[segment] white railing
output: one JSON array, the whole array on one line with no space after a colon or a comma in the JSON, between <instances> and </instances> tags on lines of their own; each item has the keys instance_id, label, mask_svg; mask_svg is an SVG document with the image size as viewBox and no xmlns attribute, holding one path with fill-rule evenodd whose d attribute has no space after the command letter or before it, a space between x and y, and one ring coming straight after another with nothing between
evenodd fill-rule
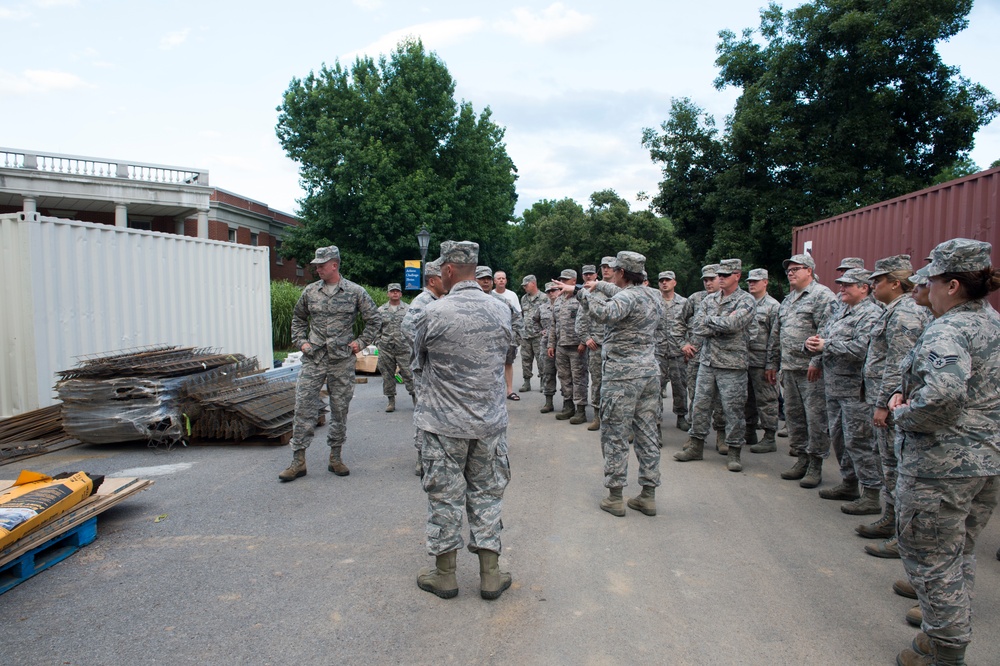
<instances>
[{"instance_id":1,"label":"white railing","mask_svg":"<svg viewBox=\"0 0 1000 666\"><path fill-rule=\"evenodd\" d=\"M209 186L209 170L152 164L130 161L116 160L34 151L20 150L0 147L0 168L34 170L42 172L102 178L121 178L135 181L179 185Z\"/></svg>"}]
</instances>

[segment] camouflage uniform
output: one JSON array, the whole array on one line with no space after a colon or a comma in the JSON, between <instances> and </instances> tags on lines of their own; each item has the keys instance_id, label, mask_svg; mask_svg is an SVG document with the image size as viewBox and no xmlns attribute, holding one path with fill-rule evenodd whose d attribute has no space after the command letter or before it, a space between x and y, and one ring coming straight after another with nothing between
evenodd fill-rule
<instances>
[{"instance_id":1,"label":"camouflage uniform","mask_svg":"<svg viewBox=\"0 0 1000 666\"><path fill-rule=\"evenodd\" d=\"M577 317L576 324L576 333L580 341L585 344L591 338L597 346L596 350L588 348L588 361L587 368L589 376L590 390L590 403L596 411L600 406L600 395L602 379L602 347L606 332L606 327L595 320L592 313L580 312ZM596 273L596 268L592 266L585 266L584 274L591 273Z\"/></svg>"},{"instance_id":2,"label":"camouflage uniform","mask_svg":"<svg viewBox=\"0 0 1000 666\"><path fill-rule=\"evenodd\" d=\"M621 289L608 282L598 282L592 294L582 289L578 296L597 321L607 326L607 334L602 348L603 364L600 417L602 449L605 461L604 486L610 488L621 488L627 485L628 437L634 435L633 445L639 465L638 481L641 486L654 487L660 485L659 452L656 420L660 403L658 370L654 349L655 330L661 315L662 299L659 293L637 284ZM625 260L630 256L643 257L635 253L623 252L618 255Z\"/></svg>"},{"instance_id":3,"label":"camouflage uniform","mask_svg":"<svg viewBox=\"0 0 1000 666\"><path fill-rule=\"evenodd\" d=\"M663 313L657 326L655 352L660 372L661 393L668 382L670 383L673 403L673 413L679 417L686 417L688 412L687 403L687 370L681 349L687 336L687 328L683 313L688 299L676 293L671 300L663 300Z\"/></svg>"},{"instance_id":4,"label":"camouflage uniform","mask_svg":"<svg viewBox=\"0 0 1000 666\"><path fill-rule=\"evenodd\" d=\"M701 290L688 296L683 306L681 315L687 334L684 344L690 344L700 350L702 343L701 337L693 334L694 317L697 313L702 302L709 294L706 290ZM696 385L696 381L699 364L697 355L693 358L686 361L686 384L689 402L693 402Z\"/></svg>"},{"instance_id":5,"label":"camouflage uniform","mask_svg":"<svg viewBox=\"0 0 1000 666\"><path fill-rule=\"evenodd\" d=\"M830 445L823 381L807 381L807 370L810 365L820 367L821 357L811 358L804 346L805 340L818 332L832 315L837 300L831 290L814 279L808 286L799 291L792 290L783 300L779 308L775 334L779 339L781 380L790 446L798 453L824 458L828 457Z\"/></svg>"},{"instance_id":6,"label":"camouflage uniform","mask_svg":"<svg viewBox=\"0 0 1000 666\"><path fill-rule=\"evenodd\" d=\"M708 434L713 403L721 399L721 410L725 420L725 442L730 447L742 447L745 440L745 407L747 396L747 378L749 343L756 333L756 303L754 297L738 287L734 292L726 296L720 291L706 297L701 306L702 314L696 318L692 332L704 340L699 356L699 365L690 434L692 438L704 440Z\"/></svg>"},{"instance_id":7,"label":"camouflage uniform","mask_svg":"<svg viewBox=\"0 0 1000 666\"><path fill-rule=\"evenodd\" d=\"M412 365L412 349L418 323L423 318L425 307L439 299L430 290L425 289L413 299L402 322L401 330L405 340L411 350L411 367ZM418 400L421 394L421 372L414 370L414 394ZM414 439L414 446L419 452L422 447L423 438L422 431L417 427Z\"/></svg>"},{"instance_id":8,"label":"camouflage uniform","mask_svg":"<svg viewBox=\"0 0 1000 666\"><path fill-rule=\"evenodd\" d=\"M308 341L311 346L310 352L302 357L302 368L296 386L296 400L291 447L294 452L309 447L322 405L320 391L325 383L329 394L331 414L327 441L330 448L339 451L346 441L346 422L350 403L353 397L356 358L349 345L353 340L353 325L359 312L365 324L364 330L356 341L361 348L371 345L381 326L381 316L373 300L362 287L342 277L338 283L331 285L320 280L307 286L294 307L291 328L293 346L300 348Z\"/></svg>"},{"instance_id":9,"label":"camouflage uniform","mask_svg":"<svg viewBox=\"0 0 1000 666\"><path fill-rule=\"evenodd\" d=\"M957 305L930 323L904 361L901 390L906 402L894 411L898 437L897 519L899 551L909 579L917 593L923 619L922 629L933 641L949 648L963 648L971 641L971 603L975 574L975 543L1000 499L1000 382L1000 316L985 300L973 300ZM946 272L969 272L989 267L990 244L957 238L935 247L927 273L930 277Z\"/></svg>"},{"instance_id":10,"label":"camouflage uniform","mask_svg":"<svg viewBox=\"0 0 1000 666\"><path fill-rule=\"evenodd\" d=\"M779 303L769 295L765 294L762 298L756 299L755 314L756 332L749 344L748 371L748 394L745 415L746 427L748 431L757 429L758 423L763 430L772 434L776 432L778 420L778 394L777 387L766 380L765 372L769 370L777 370L780 362L780 346L778 342L776 322L778 317ZM765 274L755 279L767 279Z\"/></svg>"},{"instance_id":11,"label":"camouflage uniform","mask_svg":"<svg viewBox=\"0 0 1000 666\"><path fill-rule=\"evenodd\" d=\"M865 392L866 401L872 413L877 408L887 409L889 399L900 385L901 372L900 363L913 346L931 318L929 311L918 305L908 294L903 294L886 306L872 329L864 370ZM888 506L895 507L895 490L898 464L894 449L894 420L890 411L884 427L874 426L874 435L881 462L883 477L882 501ZM874 276L883 274L877 261ZM913 270L907 256L905 270ZM889 268L888 272L897 268Z\"/></svg>"},{"instance_id":12,"label":"camouflage uniform","mask_svg":"<svg viewBox=\"0 0 1000 666\"><path fill-rule=\"evenodd\" d=\"M396 394L396 376L397 369L404 382L405 388L412 395L414 391L413 376L410 368L412 347L407 342L401 330L401 326L409 306L402 301L396 307L387 302L378 308L381 318L381 326L375 343L379 350L378 368L383 380L383 395L393 398Z\"/></svg>"},{"instance_id":13,"label":"camouflage uniform","mask_svg":"<svg viewBox=\"0 0 1000 666\"><path fill-rule=\"evenodd\" d=\"M506 433L508 419L505 400L504 359L513 337L509 309L485 292L472 280L455 283L448 296L428 305L416 329L414 367L421 375L422 392L414 413L414 424L423 432L422 457L424 472L422 484L428 495L427 550L433 556L459 549L465 544L461 533L463 509L467 511L470 530L469 551L501 551L501 511L503 492L510 478ZM476 246L472 243L442 243L444 262L464 252L475 261L475 257L457 245Z\"/></svg>"},{"instance_id":14,"label":"camouflage uniform","mask_svg":"<svg viewBox=\"0 0 1000 666\"><path fill-rule=\"evenodd\" d=\"M578 347L581 342L576 332L576 321L580 307L578 301L571 296L560 295L556 300L553 307L553 325L549 331L548 348L555 349L555 364L560 384L560 390L564 400L581 407L587 405L587 371L585 354L578 353Z\"/></svg>"},{"instance_id":15,"label":"camouflage uniform","mask_svg":"<svg viewBox=\"0 0 1000 666\"><path fill-rule=\"evenodd\" d=\"M524 327L524 331L521 341L522 375L526 385L533 376L532 368L533 364L537 364L539 376L542 379L543 373L544 360L547 356L546 349L546 341L541 338L541 330L532 327L534 315L541 305L548 302L548 297L539 289L534 295L525 294L520 298L521 311ZM534 276L526 276L522 282L522 286L530 279L534 281Z\"/></svg>"},{"instance_id":16,"label":"camouflage uniform","mask_svg":"<svg viewBox=\"0 0 1000 666\"><path fill-rule=\"evenodd\" d=\"M881 488L882 476L872 431L872 415L863 398L863 369L872 329L880 314L880 309L866 297L858 304L841 308L837 314L829 319L818 335L825 341L821 354L829 436L840 465L841 477L846 482L859 482L863 488ZM866 282L869 274L861 269L850 269L838 281L861 280Z\"/></svg>"},{"instance_id":17,"label":"camouflage uniform","mask_svg":"<svg viewBox=\"0 0 1000 666\"><path fill-rule=\"evenodd\" d=\"M526 322L526 326L530 326L530 330L537 331L541 340L547 341L549 332L552 326L553 305L547 296L535 311L530 322ZM556 376L555 359L550 357L544 351L540 357L540 375L542 393L547 396L554 396L556 389ZM550 286L556 286L550 282L545 285L547 290Z\"/></svg>"}]
</instances>

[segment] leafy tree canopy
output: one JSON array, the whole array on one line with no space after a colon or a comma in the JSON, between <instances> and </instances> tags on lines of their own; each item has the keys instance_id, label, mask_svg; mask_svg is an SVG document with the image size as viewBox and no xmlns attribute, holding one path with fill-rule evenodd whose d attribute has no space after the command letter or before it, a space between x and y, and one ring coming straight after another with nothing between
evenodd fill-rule
<instances>
[{"instance_id":1,"label":"leafy tree canopy","mask_svg":"<svg viewBox=\"0 0 1000 666\"><path fill-rule=\"evenodd\" d=\"M972 148L975 132L1000 111L997 100L987 89L962 77L958 69L944 64L935 46L965 28L972 0L815 0L786 12L775 2L762 11L759 30L720 31L717 88L734 86L743 90L721 136L715 129L714 119L689 100L676 100L659 131L647 129L642 138L654 161L663 165L663 180L653 202L654 211L671 217L702 261L737 255L775 270L789 250L791 228L926 187L943 171L961 166Z\"/></svg>"},{"instance_id":2,"label":"leafy tree canopy","mask_svg":"<svg viewBox=\"0 0 1000 666\"><path fill-rule=\"evenodd\" d=\"M503 144L504 130L492 121L489 107L477 115L469 102L455 103L453 78L435 53L426 53L420 40L406 40L386 59L357 58L349 71L338 62L300 79L293 78L278 109L277 136L288 155L299 164L301 183L307 194L300 202L304 226L293 230L283 243L282 253L303 263L310 260L316 247L334 244L342 250L344 274L362 283L379 285L402 280L404 260L420 258L415 234L424 226L432 233L427 260L438 257L438 244L446 239L478 241L483 262L497 260L510 254L509 224L514 214L516 169Z\"/></svg>"},{"instance_id":3,"label":"leafy tree canopy","mask_svg":"<svg viewBox=\"0 0 1000 666\"><path fill-rule=\"evenodd\" d=\"M590 206L586 209L570 198L557 201L545 200L535 203L531 209L526 210L515 232L514 266L516 275L535 274L541 284L555 277L565 268L572 268L579 273L584 264L598 265L603 256L612 256L623 250L636 251L646 256L646 268L654 285L657 273L663 270L675 270L682 289L692 286L686 283L687 276L694 276L695 266L686 243L679 240L671 222L647 210L631 211L628 202L609 189L593 193L590 198Z\"/></svg>"}]
</instances>

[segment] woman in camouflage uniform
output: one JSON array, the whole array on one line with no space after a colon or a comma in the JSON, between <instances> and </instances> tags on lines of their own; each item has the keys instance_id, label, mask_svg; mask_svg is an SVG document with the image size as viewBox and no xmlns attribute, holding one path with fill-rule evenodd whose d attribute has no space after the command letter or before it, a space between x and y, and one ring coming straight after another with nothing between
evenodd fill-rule
<instances>
[{"instance_id":1,"label":"woman in camouflage uniform","mask_svg":"<svg viewBox=\"0 0 1000 666\"><path fill-rule=\"evenodd\" d=\"M897 526L899 550L907 575L919 599L923 632L897 658L897 664L964 664L964 655L971 638L971 599L975 574L975 542L1000 499L1000 318L984 298L1000 286L1000 272L992 269L989 243L966 239L954 239L938 245L932 252L931 263L919 272L929 277L928 296L936 319L928 325L904 363L901 389L889 401L898 432Z\"/></svg>"}]
</instances>

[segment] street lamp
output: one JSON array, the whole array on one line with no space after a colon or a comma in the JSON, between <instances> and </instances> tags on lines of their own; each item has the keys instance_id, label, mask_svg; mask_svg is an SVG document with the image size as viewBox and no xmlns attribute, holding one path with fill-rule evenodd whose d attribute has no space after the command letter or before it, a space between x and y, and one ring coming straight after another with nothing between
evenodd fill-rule
<instances>
[{"instance_id":1,"label":"street lamp","mask_svg":"<svg viewBox=\"0 0 1000 666\"><path fill-rule=\"evenodd\" d=\"M424 268L424 264L429 244L431 233L423 226L417 234L417 238L421 257L421 283L422 287L426 287L426 281Z\"/></svg>"}]
</instances>

